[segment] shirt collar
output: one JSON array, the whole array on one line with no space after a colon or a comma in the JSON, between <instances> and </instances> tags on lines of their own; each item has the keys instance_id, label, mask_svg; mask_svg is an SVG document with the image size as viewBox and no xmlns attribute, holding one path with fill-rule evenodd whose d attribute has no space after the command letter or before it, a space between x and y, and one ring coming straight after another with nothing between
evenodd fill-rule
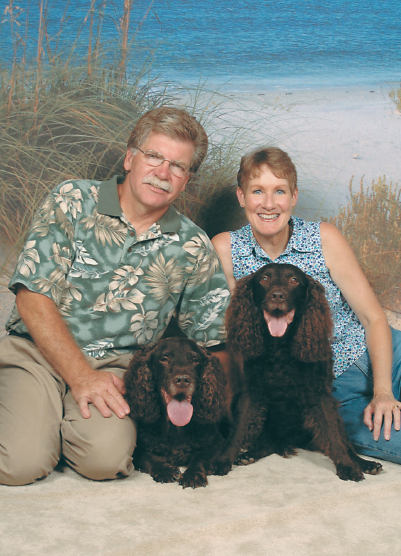
<instances>
[{"instance_id":1,"label":"shirt collar","mask_svg":"<svg viewBox=\"0 0 401 556\"><path fill-rule=\"evenodd\" d=\"M115 175L110 179L102 182L99 187L98 200L98 213L113 217L117 217L121 218L122 214L119 198L117 185L124 182L124 177ZM176 233L180 230L181 224L180 214L170 205L167 210L157 222L162 233Z\"/></svg>"},{"instance_id":2,"label":"shirt collar","mask_svg":"<svg viewBox=\"0 0 401 556\"><path fill-rule=\"evenodd\" d=\"M293 251L304 252L308 252L313 250L313 248L305 242L305 240L300 233L302 227L300 222L302 222L299 218L291 216L290 221L293 228L293 232L284 252L280 256L280 257ZM250 224L248 223L246 233L247 237L245 243L241 248L240 256L245 257L250 256L254 253L257 257L270 260L270 258L257 242L253 234Z\"/></svg>"},{"instance_id":3,"label":"shirt collar","mask_svg":"<svg viewBox=\"0 0 401 556\"><path fill-rule=\"evenodd\" d=\"M287 247L284 253L288 253L292 251L305 252L314 252L315 247L306 233L305 226L305 221L298 218L292 216L290 220L293 230L291 237L287 245Z\"/></svg>"},{"instance_id":4,"label":"shirt collar","mask_svg":"<svg viewBox=\"0 0 401 556\"><path fill-rule=\"evenodd\" d=\"M264 251L260 247L255 238L252 231L250 224L248 223L245 227L241 229L239 233L243 232L242 233L243 237L241 248L238 254L241 257L246 257L250 256L259 248L260 251Z\"/></svg>"}]
</instances>

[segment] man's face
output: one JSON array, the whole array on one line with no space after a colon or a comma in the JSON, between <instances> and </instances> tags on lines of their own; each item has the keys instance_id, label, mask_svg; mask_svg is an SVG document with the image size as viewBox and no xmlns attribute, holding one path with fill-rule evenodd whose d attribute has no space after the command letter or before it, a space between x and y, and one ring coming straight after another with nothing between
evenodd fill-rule
<instances>
[{"instance_id":1,"label":"man's face","mask_svg":"<svg viewBox=\"0 0 401 556\"><path fill-rule=\"evenodd\" d=\"M144 143L140 147L142 151L152 151L161 155L166 159L160 166L154 167L147 163L143 154L138 149L134 154L128 150L124 161L124 169L129 172L122 187L129 188L129 197L144 210L159 210L167 207L183 192L190 176L178 177L171 172L168 160L182 163L190 168L195 146L191 143L177 140L161 134L150 134Z\"/></svg>"}]
</instances>

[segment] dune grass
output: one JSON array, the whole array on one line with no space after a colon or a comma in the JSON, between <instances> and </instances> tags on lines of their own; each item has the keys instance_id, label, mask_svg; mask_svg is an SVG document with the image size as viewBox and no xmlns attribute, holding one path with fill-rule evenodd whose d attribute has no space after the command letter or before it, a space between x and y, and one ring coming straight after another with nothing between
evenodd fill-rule
<instances>
[{"instance_id":1,"label":"dune grass","mask_svg":"<svg viewBox=\"0 0 401 556\"><path fill-rule=\"evenodd\" d=\"M400 83L400 87L391 91L390 91L389 95L391 99L394 103L399 113L400 112L401 114L401 85Z\"/></svg>"},{"instance_id":2,"label":"dune grass","mask_svg":"<svg viewBox=\"0 0 401 556\"><path fill-rule=\"evenodd\" d=\"M94 37L92 27L89 36L88 55L85 61L74 52L76 39L71 51L63 53L52 51L28 61L15 45L14 59L9 67L0 69L0 243L8 247L8 255L0 268L0 280L4 286L9 277L10 263L20 250L33 215L49 190L64 180L81 178L102 180L123 172L122 164L129 135L139 117L148 110L161 105L179 105L191 112L206 126L220 116L218 100L207 107L197 106L200 90L189 92L179 87L149 77L149 67L146 63L139 68L128 65L130 51L134 46L128 39L130 10L135 6L132 0L124 0L120 55L115 55L112 62L108 60L99 35ZM196 221L210 190L226 186L233 181L239 155L235 147L235 137L227 144L214 141L212 136L208 156L200 171L190 180L185 193L177 202L177 209ZM46 15L42 14L37 39L42 46L46 41ZM15 33L15 19L21 15L18 11L10 20L16 43L23 44L22 37ZM95 0L92 0L87 22L93 27ZM183 96L191 99L191 105L182 105ZM10 1L10 14L13 7Z\"/></svg>"},{"instance_id":3,"label":"dune grass","mask_svg":"<svg viewBox=\"0 0 401 556\"><path fill-rule=\"evenodd\" d=\"M362 179L358 190L354 189L352 179L350 183L350 201L345 207L341 207L338 216L329 220L340 229L353 249L366 275L383 306L394 311L401 312L401 190L398 184L387 183L385 177L374 180L370 187L365 187Z\"/></svg>"}]
</instances>

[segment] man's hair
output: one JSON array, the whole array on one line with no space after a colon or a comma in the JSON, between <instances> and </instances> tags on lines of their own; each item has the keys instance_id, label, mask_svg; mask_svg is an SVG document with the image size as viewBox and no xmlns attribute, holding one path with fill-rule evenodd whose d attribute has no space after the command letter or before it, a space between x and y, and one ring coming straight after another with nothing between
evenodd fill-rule
<instances>
[{"instance_id":1,"label":"man's hair","mask_svg":"<svg viewBox=\"0 0 401 556\"><path fill-rule=\"evenodd\" d=\"M249 180L257 176L262 172L261 167L265 164L277 178L286 179L289 185L292 195L297 187L297 172L295 166L288 154L279 148L272 147L260 148L242 157L239 171L237 175L237 182L239 187L244 191L246 190Z\"/></svg>"},{"instance_id":2,"label":"man's hair","mask_svg":"<svg viewBox=\"0 0 401 556\"><path fill-rule=\"evenodd\" d=\"M147 112L139 119L128 140L127 149L140 148L147 139L150 134L162 134L176 140L192 143L195 149L191 164L190 170L196 172L207 154L208 140L205 130L199 122L185 110L172 107L163 106Z\"/></svg>"}]
</instances>

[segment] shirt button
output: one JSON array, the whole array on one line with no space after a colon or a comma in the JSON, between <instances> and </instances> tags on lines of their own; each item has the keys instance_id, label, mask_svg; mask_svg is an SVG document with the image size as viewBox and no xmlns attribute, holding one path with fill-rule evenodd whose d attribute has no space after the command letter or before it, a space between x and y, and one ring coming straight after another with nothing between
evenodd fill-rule
<instances>
[{"instance_id":1,"label":"shirt button","mask_svg":"<svg viewBox=\"0 0 401 556\"><path fill-rule=\"evenodd\" d=\"M129 247L127 251L130 253L131 253L132 249L132 247Z\"/></svg>"},{"instance_id":2,"label":"shirt button","mask_svg":"<svg viewBox=\"0 0 401 556\"><path fill-rule=\"evenodd\" d=\"M134 237L135 236L135 232L133 231L131 231L130 234L131 237Z\"/></svg>"}]
</instances>

